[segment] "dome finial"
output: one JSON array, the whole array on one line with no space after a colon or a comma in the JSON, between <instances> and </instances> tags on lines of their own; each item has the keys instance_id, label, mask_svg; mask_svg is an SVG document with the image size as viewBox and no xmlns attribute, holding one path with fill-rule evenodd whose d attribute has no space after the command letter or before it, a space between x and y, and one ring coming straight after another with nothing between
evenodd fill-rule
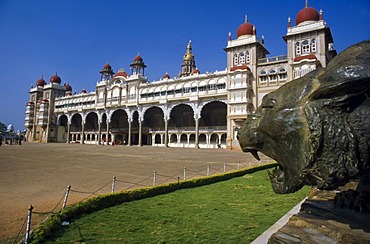
<instances>
[{"instance_id":1,"label":"dome finial","mask_svg":"<svg viewBox=\"0 0 370 244\"><path fill-rule=\"evenodd\" d=\"M305 3L305 7L308 7L308 0L306 0Z\"/></svg>"},{"instance_id":2,"label":"dome finial","mask_svg":"<svg viewBox=\"0 0 370 244\"><path fill-rule=\"evenodd\" d=\"M191 44L191 40L189 40L187 47L187 51L190 52L191 49L192 51Z\"/></svg>"},{"instance_id":3,"label":"dome finial","mask_svg":"<svg viewBox=\"0 0 370 244\"><path fill-rule=\"evenodd\" d=\"M248 20L248 15L245 15L245 21L247 24Z\"/></svg>"}]
</instances>

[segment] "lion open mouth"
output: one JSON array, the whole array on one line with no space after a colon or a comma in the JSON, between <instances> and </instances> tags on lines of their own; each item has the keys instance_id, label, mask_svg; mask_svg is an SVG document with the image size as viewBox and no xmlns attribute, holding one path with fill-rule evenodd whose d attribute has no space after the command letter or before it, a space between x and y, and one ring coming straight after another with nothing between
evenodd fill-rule
<instances>
[{"instance_id":1,"label":"lion open mouth","mask_svg":"<svg viewBox=\"0 0 370 244\"><path fill-rule=\"evenodd\" d=\"M270 181L276 183L280 183L284 182L284 177L285 175L283 167L279 164L271 173L269 170L267 171L270 178Z\"/></svg>"},{"instance_id":2,"label":"lion open mouth","mask_svg":"<svg viewBox=\"0 0 370 244\"><path fill-rule=\"evenodd\" d=\"M278 164L275 169L267 171L273 189L275 193L281 194L285 194L294 192L298 190L303 186L301 181L294 177L289 177L294 175L289 168L284 166L281 162L285 162L287 160L282 160L276 155L270 152L259 150L254 147L247 146L249 147L244 147L243 151L251 153L253 157L260 161L260 156L259 158L258 151L268 156L277 162Z\"/></svg>"}]
</instances>

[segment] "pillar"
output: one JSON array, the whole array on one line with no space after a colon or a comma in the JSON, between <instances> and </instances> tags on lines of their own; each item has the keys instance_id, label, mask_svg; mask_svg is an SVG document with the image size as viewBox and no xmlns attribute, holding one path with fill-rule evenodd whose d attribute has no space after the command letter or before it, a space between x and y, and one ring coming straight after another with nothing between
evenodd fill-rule
<instances>
[{"instance_id":1,"label":"pillar","mask_svg":"<svg viewBox=\"0 0 370 244\"><path fill-rule=\"evenodd\" d=\"M165 147L168 147L168 138L169 140L168 133L168 121L165 117L164 123L165 121L165 136L164 141Z\"/></svg>"},{"instance_id":2,"label":"pillar","mask_svg":"<svg viewBox=\"0 0 370 244\"><path fill-rule=\"evenodd\" d=\"M68 121L67 126L67 143L70 143L70 124Z\"/></svg>"},{"instance_id":3,"label":"pillar","mask_svg":"<svg viewBox=\"0 0 370 244\"><path fill-rule=\"evenodd\" d=\"M197 118L195 118L195 148L199 148L199 119Z\"/></svg>"},{"instance_id":4,"label":"pillar","mask_svg":"<svg viewBox=\"0 0 370 244\"><path fill-rule=\"evenodd\" d=\"M142 122L140 118L138 122L139 124L139 130L138 137L139 135L138 142L138 146L142 146Z\"/></svg>"},{"instance_id":5,"label":"pillar","mask_svg":"<svg viewBox=\"0 0 370 244\"><path fill-rule=\"evenodd\" d=\"M98 143L100 146L101 142L101 123L99 120L98 127Z\"/></svg>"},{"instance_id":6,"label":"pillar","mask_svg":"<svg viewBox=\"0 0 370 244\"><path fill-rule=\"evenodd\" d=\"M128 123L129 127L128 132L128 146L131 146L131 131L132 123L129 119Z\"/></svg>"},{"instance_id":7,"label":"pillar","mask_svg":"<svg viewBox=\"0 0 370 244\"><path fill-rule=\"evenodd\" d=\"M81 135L82 133L81 138L81 144L84 144L84 132L85 134L84 128L85 124L82 120L82 125L81 123L82 127Z\"/></svg>"},{"instance_id":8,"label":"pillar","mask_svg":"<svg viewBox=\"0 0 370 244\"><path fill-rule=\"evenodd\" d=\"M109 125L109 121L107 119L107 131L106 140L108 146L109 144L109 129L110 129Z\"/></svg>"}]
</instances>

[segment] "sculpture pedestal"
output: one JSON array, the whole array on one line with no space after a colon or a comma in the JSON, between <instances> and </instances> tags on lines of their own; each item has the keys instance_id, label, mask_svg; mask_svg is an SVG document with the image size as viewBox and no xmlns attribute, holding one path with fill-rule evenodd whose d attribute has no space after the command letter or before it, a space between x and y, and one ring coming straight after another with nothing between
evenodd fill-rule
<instances>
[{"instance_id":1,"label":"sculpture pedestal","mask_svg":"<svg viewBox=\"0 0 370 244\"><path fill-rule=\"evenodd\" d=\"M338 207L334 206L334 201L335 191L322 191L314 189L310 193L308 198L302 205L299 213L291 217L287 224L271 236L268 243L370 243L370 213L360 213L353 210Z\"/></svg>"}]
</instances>

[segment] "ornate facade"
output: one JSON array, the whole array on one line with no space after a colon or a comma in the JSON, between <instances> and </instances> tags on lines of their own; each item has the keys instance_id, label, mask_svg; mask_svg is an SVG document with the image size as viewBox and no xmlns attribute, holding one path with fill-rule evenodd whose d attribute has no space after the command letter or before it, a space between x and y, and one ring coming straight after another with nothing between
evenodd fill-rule
<instances>
[{"instance_id":1,"label":"ornate facade","mask_svg":"<svg viewBox=\"0 0 370 244\"><path fill-rule=\"evenodd\" d=\"M161 80L150 82L144 74L146 65L139 53L130 65L131 73L127 74L124 70L119 70L116 74L108 63L103 66L95 91L89 92L83 90L78 94L72 94L72 87L68 84L62 85L60 77L56 74L50 78L48 85L42 77L30 91L30 100L27 104L25 123L27 130L26 137L28 141L98 144L150 145L155 146L215 148L227 148L234 149L240 147L236 138L238 128L247 116L255 111L264 95L291 81L304 75L320 66L324 67L336 53L333 47L333 39L329 28L323 18L323 14L307 5L296 15L296 26L292 25L289 17L287 33L283 38L287 45L287 55L268 57L269 52L264 44L264 37L258 39L256 27L247 20L237 28L237 36L234 40L230 32L225 50L227 54L227 67L222 71L208 72L201 74L195 63L195 56L192 51L191 42L188 43L182 63L180 72L177 77L172 78L166 73Z\"/></svg>"}]
</instances>

